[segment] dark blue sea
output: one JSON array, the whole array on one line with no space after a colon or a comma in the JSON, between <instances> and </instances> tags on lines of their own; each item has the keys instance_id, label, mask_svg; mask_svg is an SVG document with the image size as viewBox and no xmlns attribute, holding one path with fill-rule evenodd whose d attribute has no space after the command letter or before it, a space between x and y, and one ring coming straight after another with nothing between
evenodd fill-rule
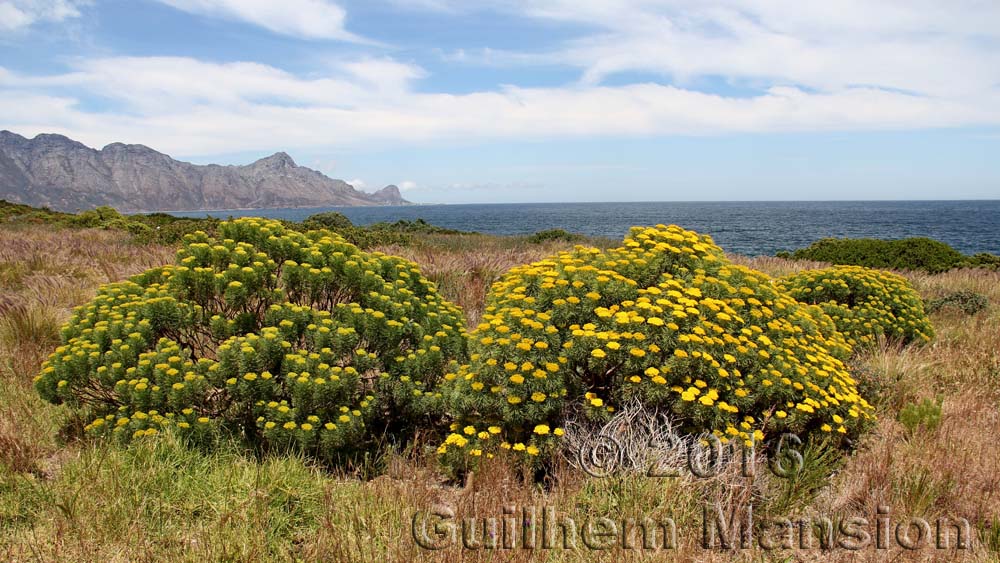
<instances>
[{"instance_id":1,"label":"dark blue sea","mask_svg":"<svg viewBox=\"0 0 1000 563\"><path fill-rule=\"evenodd\" d=\"M325 211L340 211L358 225L387 221L422 219L442 227L500 235L529 234L542 230L558 228L577 233L621 239L632 225L674 224L708 234L727 251L747 255L771 255L780 250L795 250L824 237L874 238L889 239L924 236L943 241L965 253L988 252L1000 255L1000 200L983 201L870 201L848 202L663 202L484 204L366 207L338 207L174 213L185 216L261 216L299 221L312 214Z\"/></svg>"}]
</instances>

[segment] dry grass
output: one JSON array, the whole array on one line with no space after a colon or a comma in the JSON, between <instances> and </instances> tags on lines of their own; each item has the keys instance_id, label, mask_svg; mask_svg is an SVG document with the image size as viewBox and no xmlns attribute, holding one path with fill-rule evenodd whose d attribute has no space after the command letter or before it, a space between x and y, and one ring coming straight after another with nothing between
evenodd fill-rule
<instances>
[{"instance_id":1,"label":"dry grass","mask_svg":"<svg viewBox=\"0 0 1000 563\"><path fill-rule=\"evenodd\" d=\"M748 257L739 255L727 254L727 258L734 263L745 266L765 272L774 277L780 277L799 272L804 270L825 268L829 266L829 263L800 260L790 260L781 258L765 256Z\"/></svg>"},{"instance_id":2,"label":"dry grass","mask_svg":"<svg viewBox=\"0 0 1000 563\"><path fill-rule=\"evenodd\" d=\"M444 295L463 308L466 313L469 327L475 327L479 321L486 295L492 283L512 267L536 261L559 251L572 248L574 244L563 242L549 242L541 244L531 244L520 238L510 238L487 236L446 236L436 235L424 239L418 244L411 246L389 246L376 249L386 253L404 257L419 264L424 275L437 284Z\"/></svg>"},{"instance_id":3,"label":"dry grass","mask_svg":"<svg viewBox=\"0 0 1000 563\"><path fill-rule=\"evenodd\" d=\"M941 274L896 272L907 276L926 300L964 289L985 295L991 303L987 310L971 316L947 309L931 316L937 335L929 345L905 347L882 345L860 355L857 362L875 395L871 398L879 407L880 419L877 427L864 441L818 505L827 512L874 514L878 505L890 506L892 514L925 517L964 517L980 529L982 540L999 531L996 526L1000 519L1000 456L996 455L992 440L1000 431L1000 273L983 270L956 270ZM901 408L926 399L942 399L942 423L933 432L922 428L911 435L894 419ZM780 276L796 270L801 264L775 258L749 259L747 264ZM980 551L978 557L996 561L999 556Z\"/></svg>"},{"instance_id":4,"label":"dry grass","mask_svg":"<svg viewBox=\"0 0 1000 563\"><path fill-rule=\"evenodd\" d=\"M32 378L41 362L58 342L58 330L72 308L83 303L92 296L97 285L113 280L117 280L171 260L174 250L162 247L132 245L121 233L95 230L57 231L36 227L12 230L0 228L0 398L0 461L16 472L40 474L46 471L45 459L56 452L55 434L67 421L63 412L49 408L35 395L31 386Z\"/></svg>"},{"instance_id":5,"label":"dry grass","mask_svg":"<svg viewBox=\"0 0 1000 563\"><path fill-rule=\"evenodd\" d=\"M987 295L992 305L972 318L947 310L933 316L938 338L925 347L876 347L857 358L858 370L879 409L879 422L838 469L820 454L810 457L809 474L792 485L759 469L755 480L743 476L731 466L714 479L666 479L624 474L601 479L588 478L568 465L555 468L548 479L538 484L499 458L460 486L447 481L428 456L392 457L386 475L369 481L326 473L295 457L255 459L233 448L209 454L192 451L168 438L128 448L72 440L74 422L67 409L42 402L32 390L31 377L56 340L58 324L99 285L171 260L172 248L133 245L120 234L102 231L52 231L32 227L15 231L0 229L0 561L573 561L863 561L938 560L995 561L1000 543L1000 509L1000 459L991 443L1000 428L1000 274L968 271L909 276L926 297L966 288ZM862 516L873 521L878 506L889 505L894 523L911 516L967 518L976 530L973 551L903 550L821 551L705 550L699 546L703 505L716 506L725 512L754 504L762 514L779 508L799 515ZM551 507L582 522L587 517L675 519L679 548L665 552L573 550L424 550L415 544L410 529L415 512L448 505L458 517L503 518L504 507ZM521 239L435 236L412 247L382 249L417 261L447 297L463 306L474 326L490 283L509 268L544 257L570 244L531 245ZM895 420L900 408L927 398L942 398L942 421L938 428L909 431ZM738 260L778 276L814 265L769 258Z\"/></svg>"}]
</instances>

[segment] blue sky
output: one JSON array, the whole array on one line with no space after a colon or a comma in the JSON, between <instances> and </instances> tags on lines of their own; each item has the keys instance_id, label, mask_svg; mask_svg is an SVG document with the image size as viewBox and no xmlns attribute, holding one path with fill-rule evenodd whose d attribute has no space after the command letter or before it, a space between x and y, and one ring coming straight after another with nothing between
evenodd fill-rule
<instances>
[{"instance_id":1,"label":"blue sky","mask_svg":"<svg viewBox=\"0 0 1000 563\"><path fill-rule=\"evenodd\" d=\"M58 131L97 148L114 141L142 143L184 160L240 164L283 149L301 163L370 191L395 182L413 202L439 202L1000 198L1000 3L987 1L859 0L807 3L783 0L280 0L0 0L0 127L26 135Z\"/></svg>"}]
</instances>

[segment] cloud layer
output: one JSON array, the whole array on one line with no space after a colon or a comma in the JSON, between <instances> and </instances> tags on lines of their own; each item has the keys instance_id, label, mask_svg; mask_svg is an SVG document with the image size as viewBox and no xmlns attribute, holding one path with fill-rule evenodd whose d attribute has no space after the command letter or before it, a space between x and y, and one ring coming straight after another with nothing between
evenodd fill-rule
<instances>
[{"instance_id":1,"label":"cloud layer","mask_svg":"<svg viewBox=\"0 0 1000 563\"><path fill-rule=\"evenodd\" d=\"M76 18L81 15L78 6L89 3L87 0L2 0L0 4L0 32L11 32L24 30L39 22L59 22L69 18Z\"/></svg>"},{"instance_id":2,"label":"cloud layer","mask_svg":"<svg viewBox=\"0 0 1000 563\"><path fill-rule=\"evenodd\" d=\"M252 61L212 62L184 57L108 57L75 60L67 72L47 75L20 74L0 68L0 123L25 134L56 130L96 145L116 140L141 142L181 156L317 146L349 146L465 139L549 139L610 136L700 135L750 132L868 130L999 125L1000 117L1000 5L993 2L844 2L806 5L785 0L654 1L542 0L520 3L497 0L477 7L586 29L571 40L526 52L474 51L453 54L450 59L459 70L465 65L558 65L578 69L580 79L560 87L540 88L514 85L462 94L434 91L432 72L373 50L370 56L334 63L317 74L301 75ZM335 4L320 0L286 0L278 10L273 2L238 0L159 0L188 12L242 20L296 38L360 40L344 28L345 11ZM450 0L395 0L416 9L469 10L468 4ZM730 85L713 91L701 86L708 79Z\"/></svg>"},{"instance_id":3,"label":"cloud layer","mask_svg":"<svg viewBox=\"0 0 1000 563\"><path fill-rule=\"evenodd\" d=\"M195 14L234 19L262 27L276 33L310 39L329 39L364 42L365 40L345 30L346 12L342 7L326 0L283 0L279 2L272 0L156 0L172 7Z\"/></svg>"}]
</instances>

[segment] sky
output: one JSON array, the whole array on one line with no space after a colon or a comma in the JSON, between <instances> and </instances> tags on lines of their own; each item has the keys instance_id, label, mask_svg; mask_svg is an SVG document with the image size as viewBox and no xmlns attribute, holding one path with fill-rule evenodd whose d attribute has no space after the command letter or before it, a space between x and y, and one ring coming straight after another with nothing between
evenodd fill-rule
<instances>
[{"instance_id":1,"label":"sky","mask_svg":"<svg viewBox=\"0 0 1000 563\"><path fill-rule=\"evenodd\" d=\"M367 192L395 183L411 201L429 203L580 201L843 200L872 199L1000 199L1000 3L995 0L843 0L816 2L775 0L0 0L0 127L30 137L40 133L62 133L97 149L111 142L139 143L194 163L244 164L278 151Z\"/></svg>"}]
</instances>

